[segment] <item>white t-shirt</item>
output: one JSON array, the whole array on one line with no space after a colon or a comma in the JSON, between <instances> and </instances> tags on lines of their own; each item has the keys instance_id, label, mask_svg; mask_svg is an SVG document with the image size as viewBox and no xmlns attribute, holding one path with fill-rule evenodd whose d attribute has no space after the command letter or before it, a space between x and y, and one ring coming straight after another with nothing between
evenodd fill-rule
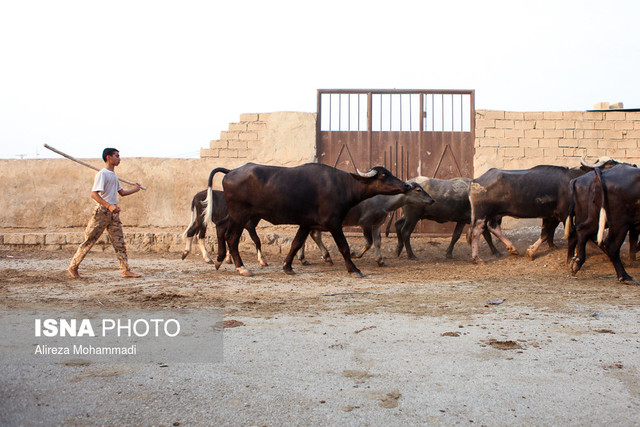
<instances>
[{"instance_id":1,"label":"white t-shirt","mask_svg":"<svg viewBox=\"0 0 640 427\"><path fill-rule=\"evenodd\" d=\"M96 174L92 191L98 191L100 196L109 203L113 205L117 205L117 200L118 192L123 188L115 172L109 170L104 168Z\"/></svg>"}]
</instances>

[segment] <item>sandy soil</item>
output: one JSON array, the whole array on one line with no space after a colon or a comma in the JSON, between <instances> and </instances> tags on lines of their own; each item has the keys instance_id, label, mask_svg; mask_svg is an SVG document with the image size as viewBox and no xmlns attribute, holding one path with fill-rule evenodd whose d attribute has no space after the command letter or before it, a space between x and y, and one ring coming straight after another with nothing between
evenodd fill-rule
<instances>
[{"instance_id":1,"label":"sandy soil","mask_svg":"<svg viewBox=\"0 0 640 427\"><path fill-rule=\"evenodd\" d=\"M378 267L370 253L356 263L366 277L350 278L334 246L329 248L336 264L324 265L317 250L308 250L309 266L294 264L295 276L284 275L281 265L284 255L268 245L266 253L270 266L260 269L250 246L242 247L245 263L256 274L249 278L239 276L229 264L217 271L194 252L183 262L178 254L130 254L131 268L145 276L140 279L121 279L112 250L91 253L80 268L85 279L73 280L65 272L72 252L24 251L0 252L0 309L65 307L144 308L224 308L224 363L212 364L123 364L5 365L0 378L0 424L13 425L444 425L475 423L481 425L634 425L640 417L640 341L638 329L640 287L620 284L608 259L592 245L585 266L575 279L567 273L566 242L557 236L559 249L551 250L544 246L535 260L509 255L493 258L483 243L480 255L488 262L481 266L470 263L470 246L459 241L451 261L443 256L449 239L416 238L413 245L418 261L393 256L394 240L383 239L386 267ZM521 253L536 239L536 229L508 233ZM640 279L640 263L625 259L629 274ZM353 246L360 246L359 239L349 238ZM505 299L499 306L488 301Z\"/></svg>"},{"instance_id":2,"label":"sandy soil","mask_svg":"<svg viewBox=\"0 0 640 427\"><path fill-rule=\"evenodd\" d=\"M119 308L130 307L224 307L226 314L267 317L280 313L292 314L325 312L333 309L347 314L388 312L416 315L468 316L482 312L488 299L505 298L508 303L559 311L573 304L591 304L638 305L640 288L620 284L615 278L613 267L606 257L591 243L588 247L588 260L576 277L570 277L566 263L566 242L557 236L558 249L552 250L543 245L535 260L510 255L492 256L484 243L480 255L487 261L486 265L471 264L469 246L462 241L457 244L452 261L444 257L448 238L417 238L413 244L418 261L408 260L404 252L400 258L394 256L395 242L392 237L383 239L383 256L387 266L377 267L371 251L355 262L365 275L362 279L350 278L334 245L329 247L336 265L327 265L321 260L317 249L308 251L309 267L294 263L295 276L284 275L281 266L284 254L273 252L274 248L267 245L265 252L270 265L264 268L259 266L250 246L244 244L243 259L255 276L248 278L239 276L231 265L225 265L218 271L204 262L196 249L183 262L178 254L130 254L131 268L144 275L142 279L120 279L115 257L110 249L91 252L81 267L82 280L71 280L65 270L72 252L20 251L0 252L0 300L3 307L48 307L75 306ZM536 237L535 229L510 233L521 254ZM640 277L640 262L628 263L625 244L623 259L631 276ZM352 247L360 247L360 239L351 237ZM504 253L504 246L498 243L498 248Z\"/></svg>"}]
</instances>

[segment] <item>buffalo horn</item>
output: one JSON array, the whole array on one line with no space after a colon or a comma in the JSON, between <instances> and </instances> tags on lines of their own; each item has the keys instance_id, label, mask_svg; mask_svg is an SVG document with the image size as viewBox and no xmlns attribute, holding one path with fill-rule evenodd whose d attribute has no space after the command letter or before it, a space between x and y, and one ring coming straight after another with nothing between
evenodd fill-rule
<instances>
[{"instance_id":1,"label":"buffalo horn","mask_svg":"<svg viewBox=\"0 0 640 427\"><path fill-rule=\"evenodd\" d=\"M596 169L594 168L599 168L603 166L606 162L611 160L611 158L609 157L601 157L596 161L597 162L592 164L588 163L585 161L586 155L583 155L581 159L581 164L586 167Z\"/></svg>"},{"instance_id":2,"label":"buffalo horn","mask_svg":"<svg viewBox=\"0 0 640 427\"><path fill-rule=\"evenodd\" d=\"M369 172L365 173L361 172L360 170L356 168L358 174L363 177L370 178L371 178L376 176L377 172L375 169L371 169Z\"/></svg>"}]
</instances>

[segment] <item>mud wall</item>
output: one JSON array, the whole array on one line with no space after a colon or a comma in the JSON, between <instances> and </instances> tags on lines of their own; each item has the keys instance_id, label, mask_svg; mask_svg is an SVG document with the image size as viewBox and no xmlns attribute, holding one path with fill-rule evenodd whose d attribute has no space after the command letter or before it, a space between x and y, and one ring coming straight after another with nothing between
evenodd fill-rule
<instances>
[{"instance_id":1,"label":"mud wall","mask_svg":"<svg viewBox=\"0 0 640 427\"><path fill-rule=\"evenodd\" d=\"M234 168L251 161L273 165L292 166L315 161L315 114L307 113L242 114L240 122L230 125L235 130L222 133L223 138L210 144L218 148L203 149L202 159L126 158L124 147L122 164L115 169L119 176L144 184L149 189L120 199L122 210L121 218L125 226L142 227L185 227L191 218L189 208L193 194L205 189L210 171L216 167ZM63 158L58 159L0 160L0 199L4 208L0 212L0 228L21 228L54 229L68 227L84 227L95 204L90 195L95 171ZM101 169L104 165L103 160L97 159L82 159ZM221 176L217 176L213 187L221 189Z\"/></svg>"},{"instance_id":2,"label":"mud wall","mask_svg":"<svg viewBox=\"0 0 640 427\"><path fill-rule=\"evenodd\" d=\"M140 182L149 189L121 199L122 221L128 227L184 227L190 220L189 205L194 194L205 189L210 170L219 166L233 168L250 161L275 165L291 166L316 161L316 115L312 113L279 112L275 113L244 114L206 148L202 149L200 159L125 158L116 171L120 176ZM608 111L586 112L517 112L478 110L476 114L476 132L474 166L476 177L492 167L515 169L532 167L538 164L577 166L583 153L591 160L605 155L640 165L640 112ZM0 212L0 228L55 229L69 227L84 227L94 205L89 196L95 172L63 158L26 160L0 160L0 198L3 208ZM83 159L99 168L103 166L102 159ZM213 185L221 189L219 176Z\"/></svg>"},{"instance_id":3,"label":"mud wall","mask_svg":"<svg viewBox=\"0 0 640 427\"><path fill-rule=\"evenodd\" d=\"M474 165L474 176L479 176L490 168L519 169L528 168L541 164L548 164L564 166L578 166L584 154L590 162L602 156L609 156L618 160L640 164L640 112L622 111L580 111L558 112L515 112L488 110L476 110L476 135Z\"/></svg>"}]
</instances>

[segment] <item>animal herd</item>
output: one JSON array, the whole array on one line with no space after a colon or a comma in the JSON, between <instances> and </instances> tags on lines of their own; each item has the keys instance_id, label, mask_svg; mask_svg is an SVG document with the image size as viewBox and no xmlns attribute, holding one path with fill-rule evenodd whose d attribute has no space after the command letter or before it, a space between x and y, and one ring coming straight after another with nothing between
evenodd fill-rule
<instances>
[{"instance_id":1,"label":"animal herd","mask_svg":"<svg viewBox=\"0 0 640 427\"><path fill-rule=\"evenodd\" d=\"M259 264L267 266L255 228L262 219L275 225L284 224L298 225L298 229L284 262L284 273L293 274L292 263L295 256L305 265L304 244L309 235L316 242L326 262L332 263L331 256L322 241L322 231L330 233L345 262L348 273L355 277L363 276L351 259L360 257L373 246L377 265L385 265L381 253L381 228L389 213L401 208L403 214L395 223L398 241L396 256L405 249L409 258L416 259L410 244L411 235L420 219L457 223L445 256L452 259L455 244L468 223L467 240L471 246L472 261L483 264L478 255L479 238L483 236L493 254L500 254L493 243L491 233L503 242L511 254L519 253L501 230L503 216L543 219L540 238L526 250L526 255L532 259L544 241L552 248L555 229L562 221L568 241L567 263L574 276L586 261L586 242L595 241L612 262L619 281L629 284L638 284L625 270L620 259L620 248L629 233L630 260L635 260L640 228L640 168L604 157L592 164L582 159L578 168L543 165L523 170L490 169L476 179L456 178L445 180L419 176L404 183L383 167L375 167L367 172L348 173L326 165L311 163L295 167L280 167L248 163L236 169L217 168L211 171L207 189L196 194L191 203L192 221L184 234L187 240L182 260L190 253L193 239L197 236L204 260L219 268L223 261L233 262L238 273L244 276L253 275L244 265L238 249L241 234L245 228L256 246ZM343 226L360 226L366 244L360 251L352 253L343 232ZM217 254L213 261L203 243L208 224L216 224ZM223 191L212 190L214 175L223 173Z\"/></svg>"}]
</instances>

